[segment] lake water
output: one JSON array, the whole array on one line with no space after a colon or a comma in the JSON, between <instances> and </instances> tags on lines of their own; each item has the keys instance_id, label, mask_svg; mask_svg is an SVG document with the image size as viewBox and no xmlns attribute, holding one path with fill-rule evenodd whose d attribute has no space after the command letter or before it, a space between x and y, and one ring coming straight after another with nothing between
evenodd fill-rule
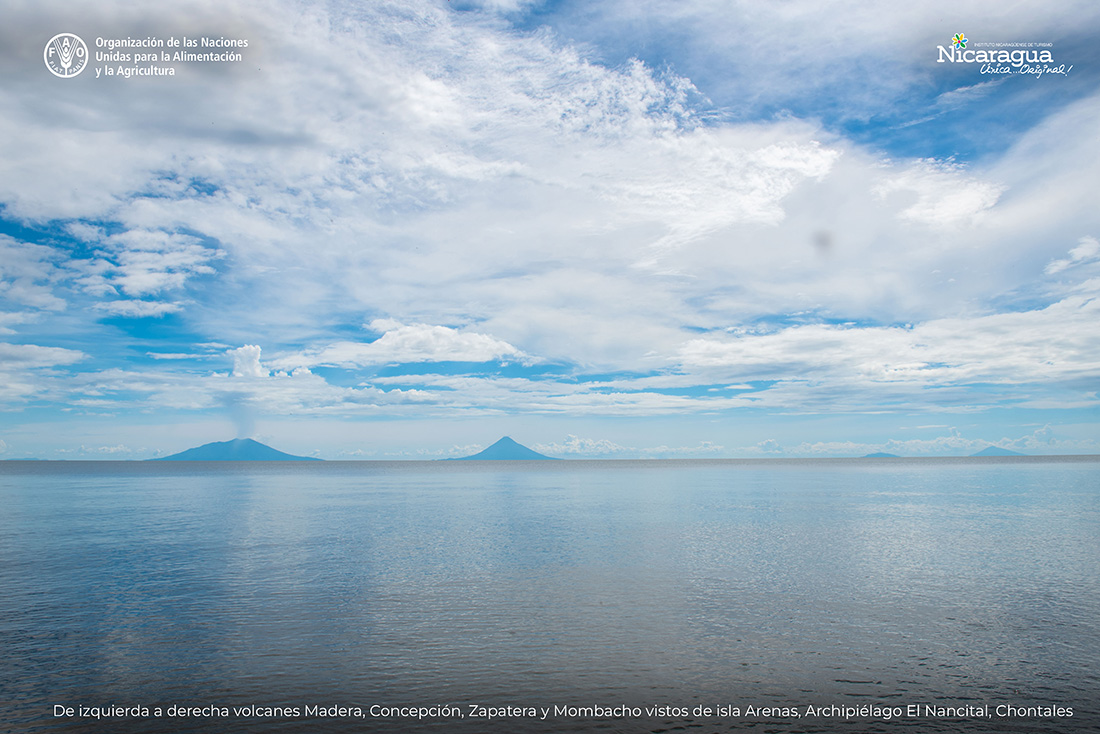
<instances>
[{"instance_id":1,"label":"lake water","mask_svg":"<svg viewBox=\"0 0 1100 734\"><path fill-rule=\"evenodd\" d=\"M328 463L0 462L0 731L615 732L1080 732L1100 730L1100 460L1079 457L1058 459L607 462L332 462Z\"/></svg>"}]
</instances>

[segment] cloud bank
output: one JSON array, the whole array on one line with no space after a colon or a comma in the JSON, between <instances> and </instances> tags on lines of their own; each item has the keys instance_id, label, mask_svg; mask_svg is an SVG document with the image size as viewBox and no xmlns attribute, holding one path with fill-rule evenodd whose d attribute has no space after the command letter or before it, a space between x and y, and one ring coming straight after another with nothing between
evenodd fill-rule
<instances>
[{"instance_id":1,"label":"cloud bank","mask_svg":"<svg viewBox=\"0 0 1100 734\"><path fill-rule=\"evenodd\" d=\"M845 3L771 6L597 2L533 25L537 3L513 2L457 4L413 0L350 6L190 2L145 9L119 3L19 5L0 34L10 74L0 85L0 356L6 380L0 409L175 415L233 413L350 421L508 415L655 420L671 416L751 416L766 434L769 416L1019 412L1017 422L1081 421L1096 405L1100 214L1092 202L1100 152L1093 129L1100 102L1094 91L1062 94L1034 124L1005 131L998 151L961 159L888 153L900 128L930 140L977 106L1018 100L1020 80L957 79L923 60L943 29L925 9L866 9ZM62 22L90 38L205 33L250 38L245 63L182 68L176 79L45 79L36 38ZM923 85L937 89L909 121L874 122L884 105ZM1055 20L1026 3L996 31L1061 32ZM843 18L868 44L841 44L824 31L823 16ZM665 447L756 446L716 434L709 442L666 439ZM814 90L830 90L851 109L828 114ZM661 63L619 51L645 37ZM785 54L751 32L766 25L783 34ZM1035 107L1060 81L1032 80ZM1081 6L1081 24L1096 26L1096 11ZM626 13L646 18L640 25L615 25ZM581 444L548 439L565 454ZM876 62L897 74L870 74ZM723 63L696 74L708 58Z\"/></svg>"}]
</instances>

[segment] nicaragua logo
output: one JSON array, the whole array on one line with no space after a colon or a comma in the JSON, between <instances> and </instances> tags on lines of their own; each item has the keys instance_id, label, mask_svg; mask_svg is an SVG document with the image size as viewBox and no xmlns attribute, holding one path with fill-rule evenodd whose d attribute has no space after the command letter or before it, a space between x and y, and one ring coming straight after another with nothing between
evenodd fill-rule
<instances>
[{"instance_id":1,"label":"nicaragua logo","mask_svg":"<svg viewBox=\"0 0 1100 734\"><path fill-rule=\"evenodd\" d=\"M61 33L56 35L47 42L44 51L44 62L49 71L56 76L63 78L70 78L79 75L87 65L89 57L88 49L84 41L77 35L70 33Z\"/></svg>"},{"instance_id":2,"label":"nicaragua logo","mask_svg":"<svg viewBox=\"0 0 1100 734\"><path fill-rule=\"evenodd\" d=\"M938 63L975 63L989 65L1008 65L1017 69L1029 65L1054 63L1054 58L1049 43L975 43L969 45L982 48L967 48L970 41L965 34L960 32L953 35L949 44L938 46Z\"/></svg>"}]
</instances>

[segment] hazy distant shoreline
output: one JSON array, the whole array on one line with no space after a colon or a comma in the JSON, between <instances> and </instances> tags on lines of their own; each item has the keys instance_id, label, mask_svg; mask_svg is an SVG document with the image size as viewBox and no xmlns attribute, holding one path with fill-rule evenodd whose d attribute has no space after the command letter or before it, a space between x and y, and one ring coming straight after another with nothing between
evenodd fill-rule
<instances>
[{"instance_id":1,"label":"hazy distant shoreline","mask_svg":"<svg viewBox=\"0 0 1100 734\"><path fill-rule=\"evenodd\" d=\"M818 463L827 464L896 464L922 462L990 464L1005 463L1033 463L1078 461L1083 462L1100 461L1100 454L1068 454L1062 455L989 456L853 457L775 457L729 458L565 458L561 460L465 460L460 462L437 458L429 459L328 459L321 461L270 461L260 460L228 461L222 460L169 462L138 459L42 459L28 458L0 460L0 464L65 464L136 465L166 467L183 467L195 465L239 465L306 466L318 468L328 465L393 464L402 465L439 465L455 468L466 466L491 466L500 468L512 465L548 467L602 464L611 465L680 465L684 466L713 465L769 465Z\"/></svg>"}]
</instances>

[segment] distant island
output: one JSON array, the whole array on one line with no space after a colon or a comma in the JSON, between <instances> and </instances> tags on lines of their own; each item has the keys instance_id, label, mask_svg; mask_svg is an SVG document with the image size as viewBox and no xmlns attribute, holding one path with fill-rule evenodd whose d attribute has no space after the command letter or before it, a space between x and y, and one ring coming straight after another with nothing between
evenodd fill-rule
<instances>
[{"instance_id":1,"label":"distant island","mask_svg":"<svg viewBox=\"0 0 1100 734\"><path fill-rule=\"evenodd\" d=\"M876 452L865 455L863 458L900 458L899 456L891 453L883 452Z\"/></svg>"},{"instance_id":2,"label":"distant island","mask_svg":"<svg viewBox=\"0 0 1100 734\"><path fill-rule=\"evenodd\" d=\"M505 436L486 449L476 454L470 456L457 458L452 460L558 460L553 457L543 455L518 443L509 437Z\"/></svg>"},{"instance_id":3,"label":"distant island","mask_svg":"<svg viewBox=\"0 0 1100 734\"><path fill-rule=\"evenodd\" d=\"M316 458L291 455L277 450L252 439L236 439L228 441L210 443L168 456L151 459L153 461L321 461Z\"/></svg>"},{"instance_id":4,"label":"distant island","mask_svg":"<svg viewBox=\"0 0 1100 734\"><path fill-rule=\"evenodd\" d=\"M994 446L990 446L970 456L975 457L993 457L1016 456L1025 456L1025 454Z\"/></svg>"}]
</instances>

